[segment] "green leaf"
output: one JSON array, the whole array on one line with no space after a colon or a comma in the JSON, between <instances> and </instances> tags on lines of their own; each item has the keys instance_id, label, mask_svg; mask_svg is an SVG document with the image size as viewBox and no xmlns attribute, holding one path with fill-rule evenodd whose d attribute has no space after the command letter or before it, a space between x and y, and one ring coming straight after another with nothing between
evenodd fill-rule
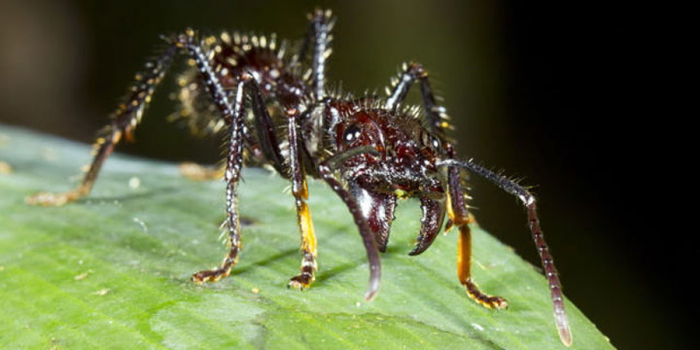
<instances>
[{"instance_id":1,"label":"green leaf","mask_svg":"<svg viewBox=\"0 0 700 350\"><path fill-rule=\"evenodd\" d=\"M313 287L302 292L285 288L289 278L298 273L301 257L292 196L285 194L286 181L259 169L246 169L240 191L240 214L251 222L243 228L243 249L239 263L230 277L213 284L198 286L189 281L191 273L217 265L227 250L218 237L224 214L224 185L221 181L193 182L180 177L176 165L115 155L109 159L90 197L62 207L34 207L24 204L24 197L38 191L65 191L78 184L77 170L90 159L88 146L0 125L0 161L11 167L0 176L0 348L105 349L215 348L260 349L564 349L556 333L546 281L539 272L485 232L475 228L473 274L483 291L508 298L510 307L504 311L488 310L469 300L456 275L457 235L440 236L429 250L417 257L407 257L419 228L420 214L417 201L403 201L399 207L388 252L382 255L383 277L379 295L372 303L362 300L369 274L365 251L347 208L321 181L311 181L309 201L319 244L319 270ZM612 349L606 337L567 299L567 306L576 349Z\"/></svg>"}]
</instances>

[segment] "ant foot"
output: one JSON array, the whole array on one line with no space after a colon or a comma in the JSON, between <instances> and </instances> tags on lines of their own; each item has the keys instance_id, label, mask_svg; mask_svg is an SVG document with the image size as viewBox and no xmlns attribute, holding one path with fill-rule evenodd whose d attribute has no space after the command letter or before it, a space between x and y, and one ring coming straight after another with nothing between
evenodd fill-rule
<instances>
[{"instance_id":1,"label":"ant foot","mask_svg":"<svg viewBox=\"0 0 700 350\"><path fill-rule=\"evenodd\" d=\"M61 193L56 193L42 192L29 196L25 198L25 202L30 205L39 206L61 206L73 201L74 201L82 196L78 191L75 190L67 192Z\"/></svg>"},{"instance_id":2,"label":"ant foot","mask_svg":"<svg viewBox=\"0 0 700 350\"><path fill-rule=\"evenodd\" d=\"M209 270L204 270L196 273L192 275L192 281L198 284L202 284L204 282L216 282L222 278L229 276L231 269L229 268L216 268Z\"/></svg>"},{"instance_id":3,"label":"ant foot","mask_svg":"<svg viewBox=\"0 0 700 350\"><path fill-rule=\"evenodd\" d=\"M300 274L296 276L291 278L288 284L288 288L293 287L297 289L302 290L308 288L315 279L313 273L309 273L305 271Z\"/></svg>"},{"instance_id":4,"label":"ant foot","mask_svg":"<svg viewBox=\"0 0 700 350\"><path fill-rule=\"evenodd\" d=\"M506 299L501 297L488 295L480 291L474 282L469 279L463 284L466 287L467 293L470 298L481 305L487 308L492 309L496 309L500 310L508 308L508 303Z\"/></svg>"},{"instance_id":5,"label":"ant foot","mask_svg":"<svg viewBox=\"0 0 700 350\"><path fill-rule=\"evenodd\" d=\"M224 172L224 167L211 168L207 167L194 163L188 162L180 163L178 167L181 174L185 177L190 180L197 181L204 181L215 180L223 178Z\"/></svg>"}]
</instances>

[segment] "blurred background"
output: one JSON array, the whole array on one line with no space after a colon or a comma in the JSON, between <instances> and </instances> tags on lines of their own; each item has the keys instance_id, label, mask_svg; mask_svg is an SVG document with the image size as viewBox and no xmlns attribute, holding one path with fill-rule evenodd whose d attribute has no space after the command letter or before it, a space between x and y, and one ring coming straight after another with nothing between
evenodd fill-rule
<instances>
[{"instance_id":1,"label":"blurred background","mask_svg":"<svg viewBox=\"0 0 700 350\"><path fill-rule=\"evenodd\" d=\"M160 42L157 36L190 26L214 33L222 29L251 30L290 39L302 38L306 28L305 14L316 6L331 7L338 18L328 74L329 80L359 94L368 89L382 91L402 61L415 60L429 68L433 87L439 92L457 127L458 153L464 158L473 157L493 169L502 169L532 186L540 201L541 218L568 297L607 335L615 346L625 349L690 348L696 306L681 288L697 263L690 260L700 251L681 230L674 230L674 217L662 214L665 205L656 172L664 172L655 153L663 142L655 132L641 131L654 123L641 119L638 87L653 70L640 74L643 57L632 48L644 27L631 24L635 9L587 4L535 4L531 2L470 0L400 1L167 1L37 1L1 0L0 13L0 123L18 125L88 143L104 124L135 74ZM119 145L118 151L145 157L175 161L217 162L220 139L198 139L164 120L175 109L167 94L174 90L173 80L166 79L136 134L138 143ZM480 224L538 267L539 261L526 226L524 213L516 200L484 181L473 179L472 204Z\"/></svg>"}]
</instances>

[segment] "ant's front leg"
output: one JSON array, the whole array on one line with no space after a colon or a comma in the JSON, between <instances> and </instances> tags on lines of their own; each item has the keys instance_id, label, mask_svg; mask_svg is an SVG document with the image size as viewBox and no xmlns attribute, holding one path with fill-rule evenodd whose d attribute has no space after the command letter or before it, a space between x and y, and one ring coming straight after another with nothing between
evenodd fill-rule
<instances>
[{"instance_id":1,"label":"ant's front leg","mask_svg":"<svg viewBox=\"0 0 700 350\"><path fill-rule=\"evenodd\" d=\"M474 217L468 212L459 171L456 167L448 167L447 171L448 183L447 203L448 221L444 231L449 231L455 224L460 230L458 257L458 273L460 281L466 288L469 297L485 307L501 309L508 307L505 298L490 296L480 291L471 278L471 232L469 224L476 222ZM428 75L421 64L415 63L403 64L401 73L398 79L392 78L393 91L389 91L389 96L386 101L385 108L394 111L405 98L411 86L416 80L420 81L421 92L429 129L441 139L442 147L449 158L454 157L454 149L451 143L446 140L444 129L450 126L445 122L447 118L444 107L438 106L428 80Z\"/></svg>"},{"instance_id":2,"label":"ant's front leg","mask_svg":"<svg viewBox=\"0 0 700 350\"><path fill-rule=\"evenodd\" d=\"M294 196L298 218L298 223L301 239L301 248L303 256L300 269L302 273L291 278L288 287L293 287L302 290L308 287L315 279L314 273L317 268L316 260L317 254L317 244L313 224L308 206L306 202L308 198L308 189L304 165L300 158L301 151L297 131L297 124L299 113L296 109L287 109L288 124L289 160L289 164L292 182L292 192Z\"/></svg>"},{"instance_id":3,"label":"ant's front leg","mask_svg":"<svg viewBox=\"0 0 700 350\"><path fill-rule=\"evenodd\" d=\"M102 130L93 147L93 153L94 157L78 187L67 192L61 193L53 193L43 192L27 197L26 202L31 205L54 206L60 206L76 200L89 194L103 164L119 141L124 137L131 140L136 127L140 121L146 107L151 100L156 87L164 76L177 50L176 45L171 45L161 54L159 58L146 64L146 71L135 75L135 81L130 89L131 93L125 103L120 104L110 123Z\"/></svg>"},{"instance_id":4,"label":"ant's front leg","mask_svg":"<svg viewBox=\"0 0 700 350\"><path fill-rule=\"evenodd\" d=\"M552 257L542 231L537 213L535 197L525 188L512 180L491 171L475 163L471 160L464 162L453 159L449 159L438 162L438 167L445 166L449 169L463 168L490 181L506 192L515 196L523 203L527 211L528 223L532 236L537 248L548 284L553 305L555 322L561 341L567 346L572 345L572 334L564 306L564 298L561 283ZM471 281L469 273L470 237L467 224L460 225L458 220L461 215L450 213L451 220L459 225L461 232L459 254L459 272L460 280L467 288L469 296L486 306L482 301L488 302L494 298L500 299L505 302L502 298L489 297L478 291ZM448 182L451 187L455 184L459 184L459 177L450 175ZM455 190L451 191L451 196L456 197L458 185L454 185ZM452 210L461 208L453 203ZM462 229L463 225L467 229L466 234Z\"/></svg>"},{"instance_id":5,"label":"ant's front leg","mask_svg":"<svg viewBox=\"0 0 700 350\"><path fill-rule=\"evenodd\" d=\"M488 295L479 290L478 286L474 283L471 277L471 231L469 224L475 223L474 217L468 212L459 172L459 170L451 166L448 170L448 194L447 207L449 220L446 227L447 231L453 224L458 227L460 234L458 241L458 276L461 283L465 288L469 297L481 305L488 308L505 309L508 305L507 301L501 297Z\"/></svg>"}]
</instances>

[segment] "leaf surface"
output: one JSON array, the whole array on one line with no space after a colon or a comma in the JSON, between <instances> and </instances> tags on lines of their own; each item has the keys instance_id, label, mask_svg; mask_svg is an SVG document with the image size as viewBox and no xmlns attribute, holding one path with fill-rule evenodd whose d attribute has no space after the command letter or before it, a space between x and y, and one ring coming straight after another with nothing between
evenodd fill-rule
<instances>
[{"instance_id":1,"label":"leaf surface","mask_svg":"<svg viewBox=\"0 0 700 350\"><path fill-rule=\"evenodd\" d=\"M0 175L0 348L118 349L193 349L198 348L283 349L563 349L555 328L546 281L539 272L481 229L474 228L473 276L484 291L508 298L510 307L504 311L487 310L469 300L456 275L457 235L440 236L429 250L417 257L407 257L419 228L421 216L417 201L400 202L388 250L382 257L383 277L379 295L371 303L362 300L368 278L368 266L363 245L346 207L321 181L311 181L309 201L319 246L319 270L313 287L302 292L285 288L289 278L298 273L301 256L292 195L285 194L286 180L259 169L246 169L240 191L240 212L246 223L242 232L243 248L240 261L230 277L213 284L195 285L190 280L191 273L217 265L227 250L218 237L224 216L224 185L221 181L193 182L182 178L173 164L113 155L107 162L90 197L60 208L26 206L24 196L40 191L66 191L78 183L77 169L89 161L89 146L0 125L0 161L11 168ZM606 337L567 299L575 349L612 349Z\"/></svg>"}]
</instances>

